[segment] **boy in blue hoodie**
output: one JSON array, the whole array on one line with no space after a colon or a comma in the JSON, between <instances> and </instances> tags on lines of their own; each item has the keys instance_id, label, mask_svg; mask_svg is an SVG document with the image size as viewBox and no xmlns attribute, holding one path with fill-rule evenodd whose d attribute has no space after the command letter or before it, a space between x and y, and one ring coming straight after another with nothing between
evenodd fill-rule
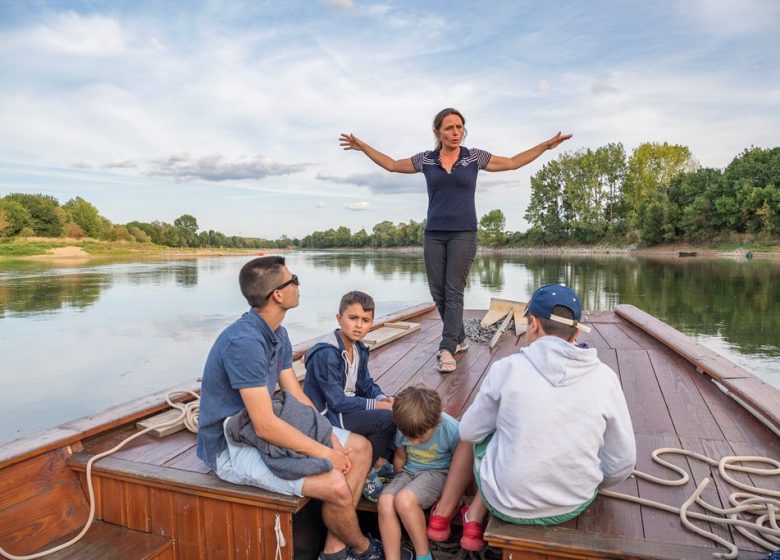
<instances>
[{"instance_id":1,"label":"boy in blue hoodie","mask_svg":"<svg viewBox=\"0 0 780 560\"><path fill-rule=\"evenodd\" d=\"M361 341L368 332L373 322L375 306L373 298L368 294L358 291L351 291L342 297L336 318L339 326L328 338L312 347L305 356L306 375L303 390L320 413L327 417L333 425L364 436L371 442L373 450L373 464L390 458L396 426L392 414L393 398L387 396L371 377L368 368L369 350ZM372 469L367 478L363 493L368 500L376 501L384 488L376 469Z\"/></svg>"}]
</instances>

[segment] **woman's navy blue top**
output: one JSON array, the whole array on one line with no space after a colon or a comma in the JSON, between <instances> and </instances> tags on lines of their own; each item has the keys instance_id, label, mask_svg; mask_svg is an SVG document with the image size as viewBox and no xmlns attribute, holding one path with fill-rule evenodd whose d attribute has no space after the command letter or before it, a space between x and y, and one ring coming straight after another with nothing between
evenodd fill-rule
<instances>
[{"instance_id":1,"label":"woman's navy blue top","mask_svg":"<svg viewBox=\"0 0 780 560\"><path fill-rule=\"evenodd\" d=\"M439 150L421 152L411 158L414 168L425 175L429 202L426 225L426 231L477 231L477 221L475 201L476 182L478 171L485 168L492 155L484 150L461 147L459 156L449 173L441 166Z\"/></svg>"}]
</instances>

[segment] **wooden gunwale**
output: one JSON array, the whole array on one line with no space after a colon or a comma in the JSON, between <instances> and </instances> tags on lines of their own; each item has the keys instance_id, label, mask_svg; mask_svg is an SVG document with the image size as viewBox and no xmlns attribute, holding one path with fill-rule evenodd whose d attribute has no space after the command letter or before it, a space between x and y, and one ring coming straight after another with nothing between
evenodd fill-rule
<instances>
[{"instance_id":1,"label":"wooden gunwale","mask_svg":"<svg viewBox=\"0 0 780 560\"><path fill-rule=\"evenodd\" d=\"M193 381L171 387L123 404L111 407L98 413L67 422L55 427L13 440L0 446L0 469L10 466L61 447L76 446L75 451L79 451L78 443L84 439L151 415L168 408L166 397L172 391L188 391L199 392L200 382ZM381 328L386 323L400 321L431 311L435 307L431 302L417 305L377 318L371 330ZM295 345L293 349L293 360L297 359L327 334ZM188 400L183 395L179 400Z\"/></svg>"},{"instance_id":2,"label":"wooden gunwale","mask_svg":"<svg viewBox=\"0 0 780 560\"><path fill-rule=\"evenodd\" d=\"M632 305L622 304L614 309L615 313L641 329L693 364L699 372L705 374L722 385L757 411L774 427L776 433L780 432L780 399L775 389L740 366L727 360L716 352L706 347L653 316Z\"/></svg>"}]
</instances>

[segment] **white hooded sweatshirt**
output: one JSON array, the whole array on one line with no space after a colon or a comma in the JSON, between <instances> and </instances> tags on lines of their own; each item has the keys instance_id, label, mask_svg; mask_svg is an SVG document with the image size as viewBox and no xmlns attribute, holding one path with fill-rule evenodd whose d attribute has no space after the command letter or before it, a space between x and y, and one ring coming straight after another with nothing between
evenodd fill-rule
<instances>
[{"instance_id":1,"label":"white hooded sweatshirt","mask_svg":"<svg viewBox=\"0 0 780 560\"><path fill-rule=\"evenodd\" d=\"M543 336L516 354L493 363L473 403L463 416L460 425L461 439L477 443L493 433L480 467L483 496L492 507L508 516L524 519L562 515L573 511L593 498L597 488L618 484L630 474L635 465L636 449L631 421L618 376L598 359L596 349L580 348L556 336Z\"/></svg>"}]
</instances>

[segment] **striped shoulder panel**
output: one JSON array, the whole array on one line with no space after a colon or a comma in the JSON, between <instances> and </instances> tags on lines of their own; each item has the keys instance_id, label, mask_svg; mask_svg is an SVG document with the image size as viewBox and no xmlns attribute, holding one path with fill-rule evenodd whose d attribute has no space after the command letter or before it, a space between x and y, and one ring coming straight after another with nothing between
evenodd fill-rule
<instances>
[{"instance_id":1,"label":"striped shoulder panel","mask_svg":"<svg viewBox=\"0 0 780 560\"><path fill-rule=\"evenodd\" d=\"M433 155L433 151L427 151L416 154L411 158L413 166L419 172L423 172L423 165L435 165L436 161Z\"/></svg>"},{"instance_id":2,"label":"striped shoulder panel","mask_svg":"<svg viewBox=\"0 0 780 560\"><path fill-rule=\"evenodd\" d=\"M480 149L472 148L468 150L468 155L463 158L462 163L463 165L467 165L472 163L477 162L478 169L484 169L487 165L491 157L491 153Z\"/></svg>"}]
</instances>

